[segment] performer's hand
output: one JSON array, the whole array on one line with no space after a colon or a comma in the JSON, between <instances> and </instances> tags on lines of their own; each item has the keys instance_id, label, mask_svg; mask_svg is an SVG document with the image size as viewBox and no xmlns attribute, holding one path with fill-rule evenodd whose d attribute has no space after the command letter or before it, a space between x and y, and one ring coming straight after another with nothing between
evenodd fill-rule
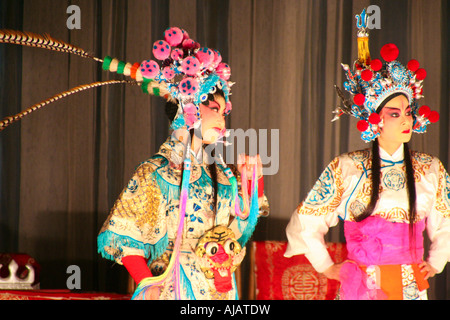
<instances>
[{"instance_id":1,"label":"performer's hand","mask_svg":"<svg viewBox=\"0 0 450 320\"><path fill-rule=\"evenodd\" d=\"M140 292L134 299L135 300L159 300L161 292L161 288L158 286L155 286L148 288L145 290Z\"/></svg>"},{"instance_id":2,"label":"performer's hand","mask_svg":"<svg viewBox=\"0 0 450 320\"><path fill-rule=\"evenodd\" d=\"M322 273L328 278L329 279L340 281L340 271L343 263L337 263L339 264L334 264Z\"/></svg>"},{"instance_id":3,"label":"performer's hand","mask_svg":"<svg viewBox=\"0 0 450 320\"><path fill-rule=\"evenodd\" d=\"M248 172L247 177L250 181L251 180L253 176L253 172L252 168L256 163L257 171L257 179L261 178L263 174L262 171L262 163L259 155L251 156L243 154L240 154L238 160L237 167L240 173L242 173L245 168Z\"/></svg>"},{"instance_id":4,"label":"performer's hand","mask_svg":"<svg viewBox=\"0 0 450 320\"><path fill-rule=\"evenodd\" d=\"M423 261L419 266L421 270L422 273L426 273L425 277L423 278L426 280L434 276L437 272L438 271L427 262Z\"/></svg>"},{"instance_id":5,"label":"performer's hand","mask_svg":"<svg viewBox=\"0 0 450 320\"><path fill-rule=\"evenodd\" d=\"M148 289L145 293L145 300L159 300L160 295L161 291L160 287L155 287Z\"/></svg>"}]
</instances>

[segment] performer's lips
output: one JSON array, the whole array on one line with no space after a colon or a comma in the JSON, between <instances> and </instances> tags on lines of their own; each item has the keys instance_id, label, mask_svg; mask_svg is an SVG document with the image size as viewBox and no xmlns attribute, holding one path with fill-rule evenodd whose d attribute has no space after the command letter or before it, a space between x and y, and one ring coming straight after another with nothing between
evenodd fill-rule
<instances>
[{"instance_id":1,"label":"performer's lips","mask_svg":"<svg viewBox=\"0 0 450 320\"><path fill-rule=\"evenodd\" d=\"M214 127L213 129L220 134L224 134L225 132L225 128L222 129L217 127Z\"/></svg>"},{"instance_id":2,"label":"performer's lips","mask_svg":"<svg viewBox=\"0 0 450 320\"><path fill-rule=\"evenodd\" d=\"M410 129L406 130L405 130L401 133L408 134L410 133Z\"/></svg>"}]
</instances>

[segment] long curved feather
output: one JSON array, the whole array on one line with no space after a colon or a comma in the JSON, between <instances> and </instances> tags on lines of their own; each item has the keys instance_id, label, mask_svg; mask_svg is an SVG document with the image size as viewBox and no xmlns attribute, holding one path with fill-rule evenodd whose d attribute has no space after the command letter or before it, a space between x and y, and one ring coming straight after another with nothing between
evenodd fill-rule
<instances>
[{"instance_id":1,"label":"long curved feather","mask_svg":"<svg viewBox=\"0 0 450 320\"><path fill-rule=\"evenodd\" d=\"M78 47L60 40L54 38L47 34L41 35L31 32L27 32L5 29L0 29L0 43L16 44L26 46L42 48L51 50L56 51L74 54L85 58L89 58L99 62L103 62L103 60L96 57L88 53L84 50Z\"/></svg>"},{"instance_id":2,"label":"long curved feather","mask_svg":"<svg viewBox=\"0 0 450 320\"><path fill-rule=\"evenodd\" d=\"M75 93L83 91L89 89L102 86L116 84L138 84L134 81L120 80L111 80L109 81L96 82L89 84L81 85L68 90L57 94L48 99L36 104L17 114L12 116L6 117L0 122L0 131L4 130L7 127L11 124L19 120L33 112L38 110L51 103Z\"/></svg>"}]
</instances>

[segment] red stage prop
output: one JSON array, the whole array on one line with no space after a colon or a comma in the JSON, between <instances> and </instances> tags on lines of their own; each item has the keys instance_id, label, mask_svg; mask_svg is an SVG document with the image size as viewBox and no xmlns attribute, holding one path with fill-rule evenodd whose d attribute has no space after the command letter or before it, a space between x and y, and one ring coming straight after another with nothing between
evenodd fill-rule
<instances>
[{"instance_id":1,"label":"red stage prop","mask_svg":"<svg viewBox=\"0 0 450 320\"><path fill-rule=\"evenodd\" d=\"M255 300L333 300L337 295L340 283L335 280L329 280L322 274L317 273L304 255L300 255L289 258L283 256L286 250L287 242L283 241L257 241L252 243L253 272L251 272L254 277ZM337 263L344 261L347 255L345 244L339 243L327 243L328 250L333 260Z\"/></svg>"}]
</instances>

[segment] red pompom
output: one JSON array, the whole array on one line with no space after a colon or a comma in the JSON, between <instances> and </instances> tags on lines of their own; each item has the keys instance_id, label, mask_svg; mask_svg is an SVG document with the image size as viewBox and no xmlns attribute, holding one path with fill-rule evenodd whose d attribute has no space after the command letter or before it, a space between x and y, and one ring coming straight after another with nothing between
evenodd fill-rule
<instances>
[{"instance_id":1,"label":"red pompom","mask_svg":"<svg viewBox=\"0 0 450 320\"><path fill-rule=\"evenodd\" d=\"M396 45L391 43L385 45L381 48L380 53L383 59L388 62L395 60L398 56L399 55L399 51Z\"/></svg>"},{"instance_id":2,"label":"red pompom","mask_svg":"<svg viewBox=\"0 0 450 320\"><path fill-rule=\"evenodd\" d=\"M410 60L407 64L407 67L410 71L414 72L418 69L420 65L418 61L414 59Z\"/></svg>"},{"instance_id":3,"label":"red pompom","mask_svg":"<svg viewBox=\"0 0 450 320\"><path fill-rule=\"evenodd\" d=\"M420 107L418 112L420 116L428 117L431 111L429 107L425 105L424 105Z\"/></svg>"},{"instance_id":4,"label":"red pompom","mask_svg":"<svg viewBox=\"0 0 450 320\"><path fill-rule=\"evenodd\" d=\"M371 80L373 76L373 72L370 70L366 69L361 72L361 78L365 81L369 81Z\"/></svg>"},{"instance_id":5,"label":"red pompom","mask_svg":"<svg viewBox=\"0 0 450 320\"><path fill-rule=\"evenodd\" d=\"M431 111L428 117L428 120L432 123L434 123L438 121L440 116L438 112L436 111Z\"/></svg>"},{"instance_id":6,"label":"red pompom","mask_svg":"<svg viewBox=\"0 0 450 320\"><path fill-rule=\"evenodd\" d=\"M370 125L366 122L368 121L363 120L359 120L357 123L357 129L361 132L362 132L366 131L369 126Z\"/></svg>"},{"instance_id":7,"label":"red pompom","mask_svg":"<svg viewBox=\"0 0 450 320\"><path fill-rule=\"evenodd\" d=\"M365 100L365 96L363 94L359 93L354 96L353 100L356 105L361 106L364 104Z\"/></svg>"},{"instance_id":8,"label":"red pompom","mask_svg":"<svg viewBox=\"0 0 450 320\"><path fill-rule=\"evenodd\" d=\"M369 120L368 118L369 123L374 124L372 125L377 125L381 120L381 119L378 113L373 113L369 116Z\"/></svg>"},{"instance_id":9,"label":"red pompom","mask_svg":"<svg viewBox=\"0 0 450 320\"><path fill-rule=\"evenodd\" d=\"M417 69L415 73L417 81L418 80L424 80L426 78L427 74L426 70L422 68L418 68L420 69Z\"/></svg>"},{"instance_id":10,"label":"red pompom","mask_svg":"<svg viewBox=\"0 0 450 320\"><path fill-rule=\"evenodd\" d=\"M377 71L378 71L382 68L382 64L381 60L377 59L373 59L370 64L370 65L372 69L372 70Z\"/></svg>"}]
</instances>

